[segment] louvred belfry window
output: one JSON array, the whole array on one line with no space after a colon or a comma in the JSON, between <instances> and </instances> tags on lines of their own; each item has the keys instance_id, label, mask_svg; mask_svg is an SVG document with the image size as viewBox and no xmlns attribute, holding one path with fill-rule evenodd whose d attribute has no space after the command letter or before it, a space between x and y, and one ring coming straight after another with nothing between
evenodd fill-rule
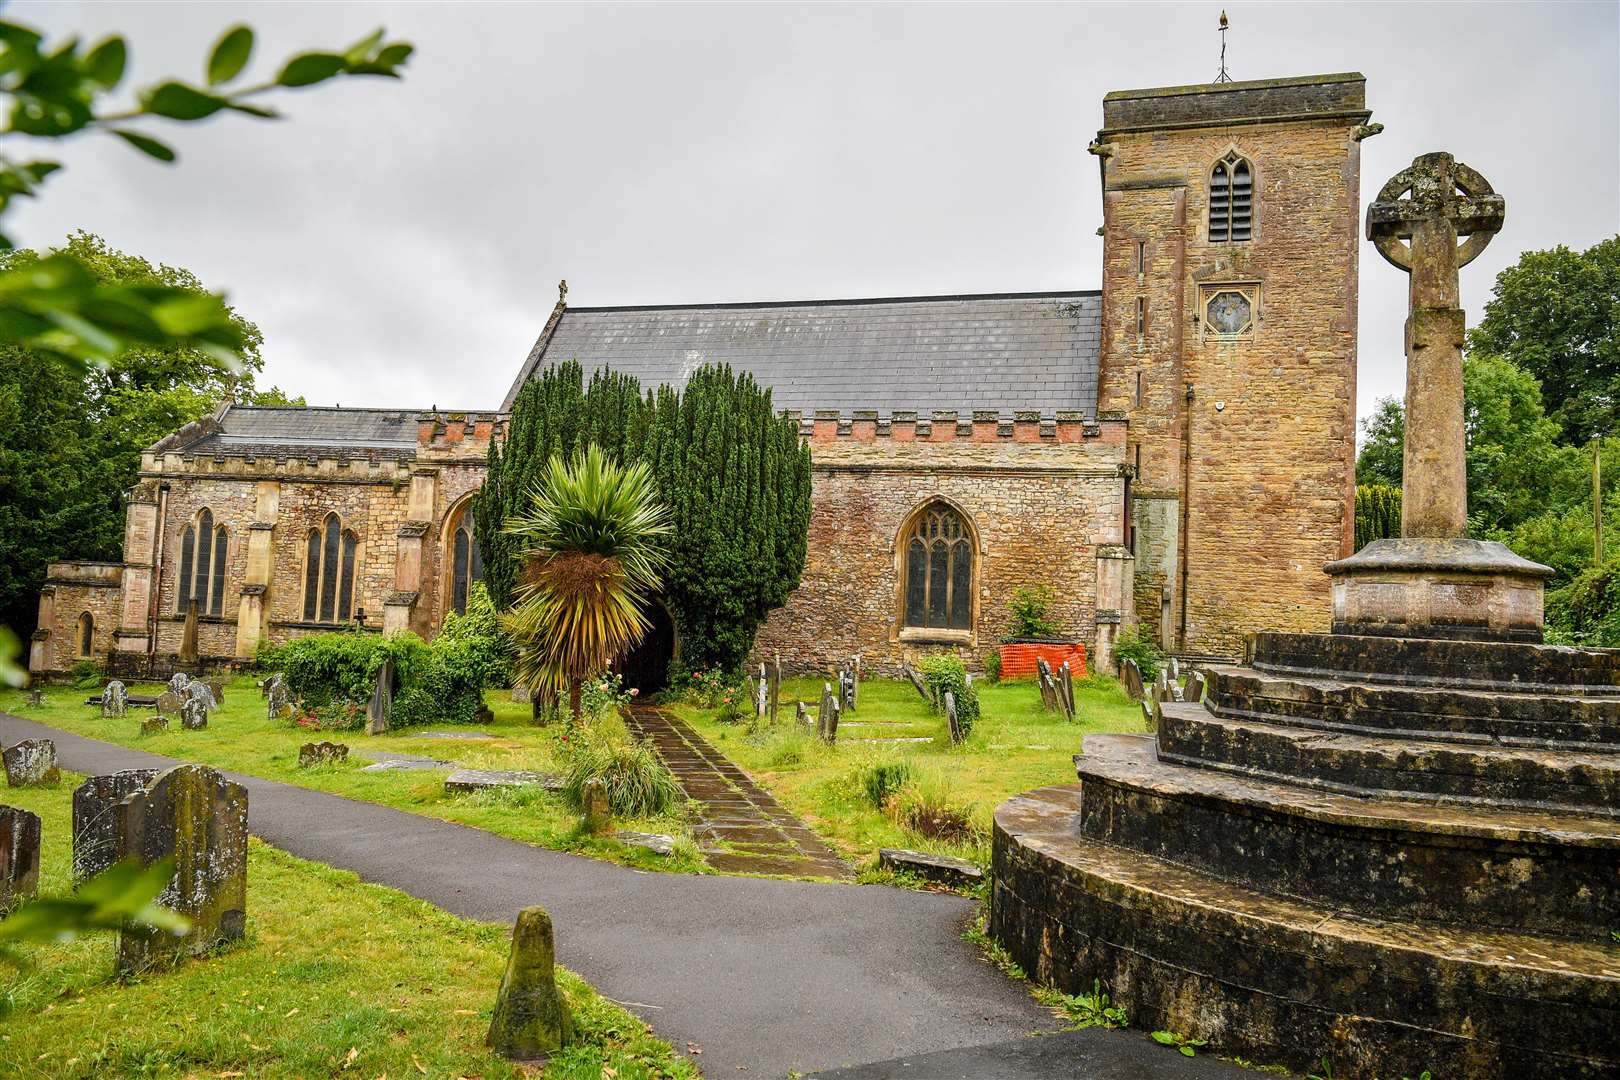
<instances>
[{"instance_id":1,"label":"louvred belfry window","mask_svg":"<svg viewBox=\"0 0 1620 1080\"><path fill-rule=\"evenodd\" d=\"M905 545L905 581L904 626L912 628L971 630L973 577L973 548L966 525L955 509L943 504L933 504L917 516Z\"/></svg>"},{"instance_id":2,"label":"louvred belfry window","mask_svg":"<svg viewBox=\"0 0 1620 1080\"><path fill-rule=\"evenodd\" d=\"M348 622L353 616L354 580L358 541L353 531L345 530L336 514L329 514L319 528L311 529L307 535L303 617L305 621L328 623Z\"/></svg>"},{"instance_id":3,"label":"louvred belfry window","mask_svg":"<svg viewBox=\"0 0 1620 1080\"><path fill-rule=\"evenodd\" d=\"M1249 161L1234 151L1216 163L1211 172L1209 202L1209 242L1238 242L1251 240L1252 234L1253 210L1253 170Z\"/></svg>"},{"instance_id":4,"label":"louvred belfry window","mask_svg":"<svg viewBox=\"0 0 1620 1080\"><path fill-rule=\"evenodd\" d=\"M184 615L194 599L200 615L222 615L228 557L228 533L224 525L216 525L211 511L205 508L181 532L181 552L177 596L177 613Z\"/></svg>"}]
</instances>

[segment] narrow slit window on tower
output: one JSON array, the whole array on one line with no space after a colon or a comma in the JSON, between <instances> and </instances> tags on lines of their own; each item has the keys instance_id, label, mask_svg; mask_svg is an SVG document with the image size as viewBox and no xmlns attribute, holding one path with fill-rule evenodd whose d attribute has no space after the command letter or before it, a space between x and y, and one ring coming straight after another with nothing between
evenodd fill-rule
<instances>
[{"instance_id":1,"label":"narrow slit window on tower","mask_svg":"<svg viewBox=\"0 0 1620 1080\"><path fill-rule=\"evenodd\" d=\"M1137 245L1136 272L1140 275L1145 273L1145 241L1138 240Z\"/></svg>"},{"instance_id":2,"label":"narrow slit window on tower","mask_svg":"<svg viewBox=\"0 0 1620 1080\"><path fill-rule=\"evenodd\" d=\"M1209 242L1242 242L1252 239L1253 207L1253 170L1248 160L1233 151L1217 162L1211 171L1209 197Z\"/></svg>"},{"instance_id":3,"label":"narrow slit window on tower","mask_svg":"<svg viewBox=\"0 0 1620 1080\"><path fill-rule=\"evenodd\" d=\"M1138 297L1136 301L1136 335L1139 341L1145 336L1146 320L1146 302L1144 297Z\"/></svg>"}]
</instances>

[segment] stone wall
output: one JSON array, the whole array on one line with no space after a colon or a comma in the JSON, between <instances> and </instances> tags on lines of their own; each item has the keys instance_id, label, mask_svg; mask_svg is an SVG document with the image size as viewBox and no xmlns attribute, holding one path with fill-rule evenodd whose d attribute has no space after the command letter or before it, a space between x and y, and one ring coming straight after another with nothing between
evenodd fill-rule
<instances>
[{"instance_id":1,"label":"stone wall","mask_svg":"<svg viewBox=\"0 0 1620 1080\"><path fill-rule=\"evenodd\" d=\"M96 562L63 562L50 564L40 600L39 626L60 628L49 634L36 634L30 653L30 667L36 670L66 670L87 657L81 651L80 618L87 613L91 616L93 647L88 659L98 659L111 649L121 610L121 564Z\"/></svg>"},{"instance_id":2,"label":"stone wall","mask_svg":"<svg viewBox=\"0 0 1620 1080\"><path fill-rule=\"evenodd\" d=\"M1359 75L1147 92L1104 113L1122 126L1101 131L1093 148L1103 162L1104 233L1102 410L1122 410L1130 419L1129 459L1142 492L1187 505L1186 522L1167 538L1157 514L1138 539L1175 549L1138 560L1138 609L1157 606L1159 574L1170 571L1176 644L1182 651L1236 654L1246 631L1268 628L1324 632L1329 626L1329 584L1320 567L1347 553L1353 537L1353 472L1360 127L1366 121ZM1209 172L1218 159L1236 149L1254 167L1254 233L1248 242L1209 242ZM1203 302L1212 285L1240 284L1258 298L1252 332L1234 340L1218 337L1203 320ZM1186 597L1175 576L1186 573Z\"/></svg>"},{"instance_id":3,"label":"stone wall","mask_svg":"<svg viewBox=\"0 0 1620 1080\"><path fill-rule=\"evenodd\" d=\"M893 674L902 660L940 651L956 652L977 669L1014 625L1008 605L1018 586L1052 585L1058 595L1054 615L1065 635L1094 647L1098 606L1098 547L1119 544L1123 534L1123 423L1023 419L1015 424L984 418L958 425L953 417L917 422L900 415L893 422L819 417L805 428L811 433L814 481L807 565L798 591L763 626L755 647L759 659L780 654L784 667L797 671L823 669L859 653L867 669ZM938 498L957 508L976 534L977 563L974 625L967 634L905 630L901 625L899 537L914 513Z\"/></svg>"}]
</instances>

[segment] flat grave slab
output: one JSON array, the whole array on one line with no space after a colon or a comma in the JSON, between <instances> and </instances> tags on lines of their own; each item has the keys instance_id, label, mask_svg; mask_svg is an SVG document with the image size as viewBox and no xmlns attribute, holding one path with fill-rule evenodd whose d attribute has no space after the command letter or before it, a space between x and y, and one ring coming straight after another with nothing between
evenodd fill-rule
<instances>
[{"instance_id":1,"label":"flat grave slab","mask_svg":"<svg viewBox=\"0 0 1620 1080\"><path fill-rule=\"evenodd\" d=\"M565 783L560 776L532 771L501 770L457 769L446 778L445 791L449 794L464 794L487 790L536 786L550 792L560 791Z\"/></svg>"},{"instance_id":2,"label":"flat grave slab","mask_svg":"<svg viewBox=\"0 0 1620 1080\"><path fill-rule=\"evenodd\" d=\"M408 738L431 739L458 740L470 741L492 740L496 737L485 732L473 731L427 731L429 732L413 733L409 734Z\"/></svg>"},{"instance_id":3,"label":"flat grave slab","mask_svg":"<svg viewBox=\"0 0 1620 1080\"><path fill-rule=\"evenodd\" d=\"M983 881L984 875L982 869L974 863L958 858L906 849L879 849L880 866L891 871L905 871L938 883L957 886L973 886Z\"/></svg>"},{"instance_id":4,"label":"flat grave slab","mask_svg":"<svg viewBox=\"0 0 1620 1080\"><path fill-rule=\"evenodd\" d=\"M423 771L439 769L453 769L457 767L457 763L418 755L413 755L387 751L353 750L353 755L375 762L362 768L361 772L403 771Z\"/></svg>"}]
</instances>

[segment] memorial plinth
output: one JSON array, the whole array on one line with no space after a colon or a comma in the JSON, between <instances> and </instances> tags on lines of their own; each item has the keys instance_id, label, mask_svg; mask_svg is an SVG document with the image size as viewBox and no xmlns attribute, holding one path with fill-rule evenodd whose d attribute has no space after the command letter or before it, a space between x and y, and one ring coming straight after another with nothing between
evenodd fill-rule
<instances>
[{"instance_id":1,"label":"memorial plinth","mask_svg":"<svg viewBox=\"0 0 1620 1080\"><path fill-rule=\"evenodd\" d=\"M1462 313L1455 310L1457 267L1478 253L1502 219L1503 204L1476 173L1443 154L1425 155L1391 181L1369 212L1369 234L1389 260L1412 273L1403 537L1375 542L1326 568L1334 580L1332 635L1255 634L1243 663L1210 668L1203 702L1163 703L1155 736L1089 736L1076 763L1080 784L1039 789L1004 803L995 814L989 933L1036 980L1078 995L1100 983L1137 1025L1206 1040L1218 1052L1345 1079L1422 1075L1464 1080L1620 1077L1620 791L1620 652L1543 646L1542 583L1552 572L1499 544L1468 539L1461 396Z\"/></svg>"}]
</instances>

